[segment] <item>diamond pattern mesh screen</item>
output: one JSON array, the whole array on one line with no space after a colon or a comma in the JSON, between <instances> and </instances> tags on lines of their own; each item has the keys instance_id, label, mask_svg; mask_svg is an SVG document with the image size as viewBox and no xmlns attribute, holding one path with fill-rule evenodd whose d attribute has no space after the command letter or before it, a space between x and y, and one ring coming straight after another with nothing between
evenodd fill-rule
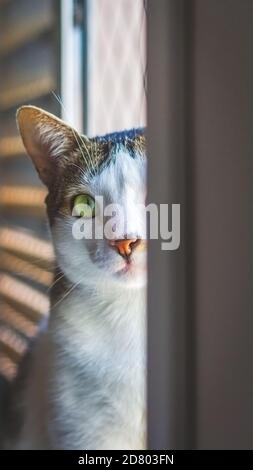
<instances>
[{"instance_id":1,"label":"diamond pattern mesh screen","mask_svg":"<svg viewBox=\"0 0 253 470\"><path fill-rule=\"evenodd\" d=\"M89 135L101 134L125 128L139 127L145 125L146 116L146 6L144 0L88 0L88 105L87 116L88 127L87 131Z\"/></svg>"}]
</instances>

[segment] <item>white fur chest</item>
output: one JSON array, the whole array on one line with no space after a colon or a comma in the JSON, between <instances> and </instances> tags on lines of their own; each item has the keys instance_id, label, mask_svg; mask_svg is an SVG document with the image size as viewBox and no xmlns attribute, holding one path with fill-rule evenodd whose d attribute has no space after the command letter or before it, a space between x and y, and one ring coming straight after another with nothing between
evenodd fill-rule
<instances>
[{"instance_id":1,"label":"white fur chest","mask_svg":"<svg viewBox=\"0 0 253 470\"><path fill-rule=\"evenodd\" d=\"M78 389L78 415L81 419L77 425L79 436L84 435L83 442L88 449L92 428L97 436L98 448L136 449L145 447L145 381L145 355L146 322L145 313L145 292L140 290L123 292L115 298L108 294L99 297L95 294L88 296L87 292L70 296L60 304L51 326L51 330L56 341L60 348L59 354L55 354L58 373L57 379L58 399L60 393L63 400L62 408L72 409L75 415L77 411L74 398ZM83 427L89 426L89 437ZM79 382L75 375L75 367L78 372ZM75 386L75 392L70 389Z\"/></svg>"}]
</instances>

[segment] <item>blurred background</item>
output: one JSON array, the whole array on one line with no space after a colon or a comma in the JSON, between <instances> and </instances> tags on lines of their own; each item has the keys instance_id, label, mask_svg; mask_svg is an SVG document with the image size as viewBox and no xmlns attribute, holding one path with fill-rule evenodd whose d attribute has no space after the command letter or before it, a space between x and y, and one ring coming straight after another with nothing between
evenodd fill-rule
<instances>
[{"instance_id":1,"label":"blurred background","mask_svg":"<svg viewBox=\"0 0 253 470\"><path fill-rule=\"evenodd\" d=\"M61 117L79 130L91 136L121 129L146 125L146 1L140 0L0 0L0 222L0 376L11 381L16 373L17 365L25 351L29 340L36 334L38 324L42 317L48 314L48 291L53 278L54 257L45 215L44 201L46 193L29 159L26 155L17 131L15 116L17 108L23 104L32 104L43 108Z\"/></svg>"}]
</instances>

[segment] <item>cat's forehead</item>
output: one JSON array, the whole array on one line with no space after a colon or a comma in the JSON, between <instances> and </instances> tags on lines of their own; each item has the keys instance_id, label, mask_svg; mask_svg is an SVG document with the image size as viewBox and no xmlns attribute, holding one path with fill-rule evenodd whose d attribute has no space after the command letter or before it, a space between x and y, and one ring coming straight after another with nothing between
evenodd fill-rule
<instances>
[{"instance_id":1,"label":"cat's forehead","mask_svg":"<svg viewBox=\"0 0 253 470\"><path fill-rule=\"evenodd\" d=\"M91 156L93 164L97 167L109 164L111 160L117 158L115 157L123 152L129 154L133 158L137 158L140 154L144 155L146 150L146 145L144 129L142 128L128 130L106 134L107 135L102 136L97 136L91 139L90 138L91 150Z\"/></svg>"},{"instance_id":2,"label":"cat's forehead","mask_svg":"<svg viewBox=\"0 0 253 470\"><path fill-rule=\"evenodd\" d=\"M144 178L143 166L145 166L146 156L145 136L144 129L132 129L127 131L117 132L84 140L80 144L69 160L64 172L64 176L60 186L64 186L66 191L71 193L77 189L80 190L79 186L84 184L89 186L93 185L95 189L106 190L110 188L112 192L116 185L119 187L128 184L132 185L134 184L138 185Z\"/></svg>"},{"instance_id":3,"label":"cat's forehead","mask_svg":"<svg viewBox=\"0 0 253 470\"><path fill-rule=\"evenodd\" d=\"M143 142L144 144L145 134L145 129L143 128L132 128L134 129L113 132L101 136L97 136L90 139L91 141L98 142L126 145L133 146L141 146Z\"/></svg>"},{"instance_id":4,"label":"cat's forehead","mask_svg":"<svg viewBox=\"0 0 253 470\"><path fill-rule=\"evenodd\" d=\"M97 192L105 192L108 194L125 194L126 189L136 192L140 192L143 188L145 184L146 166L146 161L142 153L137 153L133 156L125 146L119 144L119 145L111 150L108 158L100 168L100 170L91 178L90 185Z\"/></svg>"}]
</instances>

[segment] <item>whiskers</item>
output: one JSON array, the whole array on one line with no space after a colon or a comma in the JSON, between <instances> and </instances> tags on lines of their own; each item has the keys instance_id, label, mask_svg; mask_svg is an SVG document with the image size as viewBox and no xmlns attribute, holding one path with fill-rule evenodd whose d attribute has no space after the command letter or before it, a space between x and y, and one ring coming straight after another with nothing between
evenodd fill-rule
<instances>
[{"instance_id":1,"label":"whiskers","mask_svg":"<svg viewBox=\"0 0 253 470\"><path fill-rule=\"evenodd\" d=\"M85 139L71 127L73 135L75 139L80 151L83 158L85 162L87 167L90 169L94 176L96 174L96 170L92 157L92 155L88 147L88 145L86 145ZM53 95L64 111L66 116L68 116L68 114L62 101L60 97L53 91L52 92ZM83 147L85 150L87 155L87 159L83 151Z\"/></svg>"},{"instance_id":2,"label":"whiskers","mask_svg":"<svg viewBox=\"0 0 253 470\"><path fill-rule=\"evenodd\" d=\"M47 292L48 294L52 288L53 287L66 275L64 274L60 271L61 273L61 275L55 278L52 284L48 287Z\"/></svg>"},{"instance_id":3,"label":"whiskers","mask_svg":"<svg viewBox=\"0 0 253 470\"><path fill-rule=\"evenodd\" d=\"M83 168L75 163L71 162L67 162L68 167L69 166L73 166L77 168L80 172L82 178L82 182L86 182L84 183L89 184L90 182L91 176L95 176L89 168L88 171Z\"/></svg>"},{"instance_id":4,"label":"whiskers","mask_svg":"<svg viewBox=\"0 0 253 470\"><path fill-rule=\"evenodd\" d=\"M78 287L82 280L80 278L80 280L72 285L71 288L66 291L63 295L51 308L51 313L60 303L67 298L70 293L74 291L74 289Z\"/></svg>"}]
</instances>

